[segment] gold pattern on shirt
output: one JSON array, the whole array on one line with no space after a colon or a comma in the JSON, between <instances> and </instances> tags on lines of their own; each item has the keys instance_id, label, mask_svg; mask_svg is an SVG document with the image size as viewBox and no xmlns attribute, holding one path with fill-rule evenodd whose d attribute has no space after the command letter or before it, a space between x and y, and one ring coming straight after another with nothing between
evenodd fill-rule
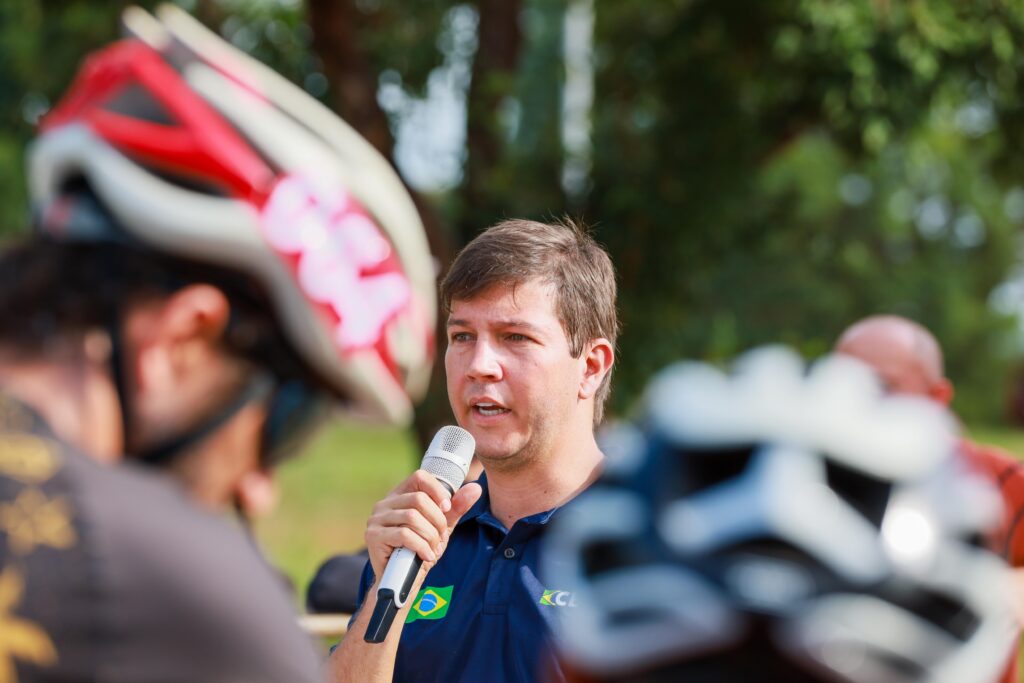
<instances>
[{"instance_id":1,"label":"gold pattern on shirt","mask_svg":"<svg viewBox=\"0 0 1024 683\"><path fill-rule=\"evenodd\" d=\"M0 683L17 683L17 673L15 669L15 659L27 662L40 666L51 666L57 662L57 652L54 644L43 628L27 620L14 616L14 609L21 600L24 589L24 579L16 570L9 568L0 572Z\"/></svg>"},{"instance_id":2,"label":"gold pattern on shirt","mask_svg":"<svg viewBox=\"0 0 1024 683\"><path fill-rule=\"evenodd\" d=\"M39 546L47 546L58 549L66 549L77 543L77 536L71 522L71 507L63 497L48 498L42 491L36 488L25 488L12 502L0 504L0 530L8 535L8 546L14 554L28 554Z\"/></svg>"},{"instance_id":3,"label":"gold pattern on shirt","mask_svg":"<svg viewBox=\"0 0 1024 683\"><path fill-rule=\"evenodd\" d=\"M45 440L30 434L10 433L0 433L0 474L27 484L39 484L51 478L60 467L61 463L55 450Z\"/></svg>"}]
</instances>

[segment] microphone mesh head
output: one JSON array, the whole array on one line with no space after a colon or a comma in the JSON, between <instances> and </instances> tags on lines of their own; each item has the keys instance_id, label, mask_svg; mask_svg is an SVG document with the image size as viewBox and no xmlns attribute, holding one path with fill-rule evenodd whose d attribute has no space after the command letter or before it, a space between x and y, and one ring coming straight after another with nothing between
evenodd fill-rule
<instances>
[{"instance_id":1,"label":"microphone mesh head","mask_svg":"<svg viewBox=\"0 0 1024 683\"><path fill-rule=\"evenodd\" d=\"M439 430L428 448L421 467L449 486L453 492L463 485L475 448L475 440L469 432L457 426L447 426Z\"/></svg>"}]
</instances>

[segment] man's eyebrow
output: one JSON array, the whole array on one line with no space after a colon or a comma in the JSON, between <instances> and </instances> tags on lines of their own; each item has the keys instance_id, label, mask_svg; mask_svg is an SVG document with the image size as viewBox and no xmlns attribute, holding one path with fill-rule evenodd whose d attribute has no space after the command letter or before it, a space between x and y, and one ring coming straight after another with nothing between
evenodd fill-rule
<instances>
[{"instance_id":1,"label":"man's eyebrow","mask_svg":"<svg viewBox=\"0 0 1024 683\"><path fill-rule=\"evenodd\" d=\"M541 328L525 320L512 319L497 321L495 326L507 328L518 328L538 332L542 331Z\"/></svg>"},{"instance_id":2,"label":"man's eyebrow","mask_svg":"<svg viewBox=\"0 0 1024 683\"><path fill-rule=\"evenodd\" d=\"M534 324L524 320L514 319L492 321L491 326L502 328L518 328L538 332L542 332L541 328ZM456 318L449 318L447 322L447 327L467 327L471 326L468 320Z\"/></svg>"}]
</instances>

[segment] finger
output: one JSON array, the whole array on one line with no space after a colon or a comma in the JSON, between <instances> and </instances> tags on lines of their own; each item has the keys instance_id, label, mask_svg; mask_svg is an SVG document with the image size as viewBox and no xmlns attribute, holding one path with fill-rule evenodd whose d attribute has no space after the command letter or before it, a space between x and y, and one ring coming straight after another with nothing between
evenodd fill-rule
<instances>
[{"instance_id":1,"label":"finger","mask_svg":"<svg viewBox=\"0 0 1024 683\"><path fill-rule=\"evenodd\" d=\"M400 510L392 510L375 516L373 523L383 527L402 527L409 528L423 538L436 550L441 538L441 534L435 525L416 509L407 508Z\"/></svg>"},{"instance_id":2,"label":"finger","mask_svg":"<svg viewBox=\"0 0 1024 683\"><path fill-rule=\"evenodd\" d=\"M444 514L433 499L427 493L416 491L395 496L382 502L374 514L378 517L391 511L396 510L413 509L419 512L441 533L447 528L447 520Z\"/></svg>"},{"instance_id":3,"label":"finger","mask_svg":"<svg viewBox=\"0 0 1024 683\"><path fill-rule=\"evenodd\" d=\"M435 501L442 511L447 511L450 507L450 499L452 494L445 485L432 474L420 469L413 473L412 478L416 483L417 489L426 493Z\"/></svg>"},{"instance_id":4,"label":"finger","mask_svg":"<svg viewBox=\"0 0 1024 683\"><path fill-rule=\"evenodd\" d=\"M386 537L390 535L391 529L384 527L375 526L373 527L368 527L364 534L364 539L368 552L371 565L375 576L380 578L388 559L393 551L393 547L388 544Z\"/></svg>"},{"instance_id":5,"label":"finger","mask_svg":"<svg viewBox=\"0 0 1024 683\"><path fill-rule=\"evenodd\" d=\"M374 568L376 574L378 569L383 570L394 551L403 547L413 551L425 561L436 561L437 554L424 539L411 530L405 527L375 527L372 531L368 530L365 536L371 557L371 563L376 560Z\"/></svg>"},{"instance_id":6,"label":"finger","mask_svg":"<svg viewBox=\"0 0 1024 683\"><path fill-rule=\"evenodd\" d=\"M427 541L410 529L405 527L390 527L391 533L389 536L389 543L393 548L404 547L416 553L424 562L435 562L437 559L437 555Z\"/></svg>"},{"instance_id":7,"label":"finger","mask_svg":"<svg viewBox=\"0 0 1024 683\"><path fill-rule=\"evenodd\" d=\"M452 498L451 503L451 508L445 515L447 522L447 530L452 530L461 518L480 498L482 494L482 487L474 481L465 485L458 490Z\"/></svg>"},{"instance_id":8,"label":"finger","mask_svg":"<svg viewBox=\"0 0 1024 683\"><path fill-rule=\"evenodd\" d=\"M392 493L399 494L417 491L422 491L431 497L443 512L450 508L450 495L447 489L436 477L422 469L418 469L398 486Z\"/></svg>"}]
</instances>

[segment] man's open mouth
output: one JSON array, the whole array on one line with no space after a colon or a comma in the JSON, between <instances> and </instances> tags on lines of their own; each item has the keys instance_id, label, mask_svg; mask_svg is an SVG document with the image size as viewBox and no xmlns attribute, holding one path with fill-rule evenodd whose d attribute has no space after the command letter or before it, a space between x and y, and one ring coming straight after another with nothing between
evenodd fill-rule
<instances>
[{"instance_id":1,"label":"man's open mouth","mask_svg":"<svg viewBox=\"0 0 1024 683\"><path fill-rule=\"evenodd\" d=\"M508 409L494 403L481 402L473 404L472 409L483 416L495 416L510 412Z\"/></svg>"}]
</instances>

